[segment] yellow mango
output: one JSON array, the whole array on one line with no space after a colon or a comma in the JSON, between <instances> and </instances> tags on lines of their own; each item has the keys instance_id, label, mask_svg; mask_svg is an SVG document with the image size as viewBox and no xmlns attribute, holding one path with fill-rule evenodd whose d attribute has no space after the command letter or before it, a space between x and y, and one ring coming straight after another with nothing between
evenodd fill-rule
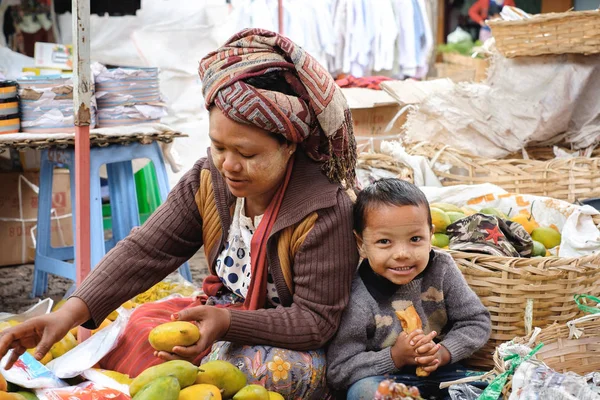
<instances>
[{"instance_id":1,"label":"yellow mango","mask_svg":"<svg viewBox=\"0 0 600 400\"><path fill-rule=\"evenodd\" d=\"M93 335L99 331L109 326L112 322L111 320L107 319L105 319L100 325L97 329L91 331L91 335Z\"/></svg>"},{"instance_id":2,"label":"yellow mango","mask_svg":"<svg viewBox=\"0 0 600 400\"><path fill-rule=\"evenodd\" d=\"M76 328L72 328L69 332L76 338L77 338L78 330L79 327L74 327Z\"/></svg>"},{"instance_id":3,"label":"yellow mango","mask_svg":"<svg viewBox=\"0 0 600 400\"><path fill-rule=\"evenodd\" d=\"M510 219L511 221L516 222L522 225L527 232L527 233L532 234L533 230L539 227L539 224L534 220L532 216L523 214L518 214L511 218Z\"/></svg>"},{"instance_id":4,"label":"yellow mango","mask_svg":"<svg viewBox=\"0 0 600 400\"><path fill-rule=\"evenodd\" d=\"M188 361L178 360L172 360L149 368L145 370L132 381L129 387L130 393L131 396L135 396L143 387L161 377L171 376L177 378L180 388L183 389L193 384L196 380L199 368Z\"/></svg>"},{"instance_id":5,"label":"yellow mango","mask_svg":"<svg viewBox=\"0 0 600 400\"><path fill-rule=\"evenodd\" d=\"M541 243L547 248L545 249L551 249L561 244L561 234L555 230L549 227L540 227L533 230L531 234L532 239Z\"/></svg>"},{"instance_id":6,"label":"yellow mango","mask_svg":"<svg viewBox=\"0 0 600 400\"><path fill-rule=\"evenodd\" d=\"M444 211L437 208L431 207L431 212L432 222L434 226L434 233L445 233L447 226L451 224L450 218Z\"/></svg>"},{"instance_id":7,"label":"yellow mango","mask_svg":"<svg viewBox=\"0 0 600 400\"><path fill-rule=\"evenodd\" d=\"M6 392L8 387L8 383L7 382L2 374L0 374L0 392Z\"/></svg>"},{"instance_id":8,"label":"yellow mango","mask_svg":"<svg viewBox=\"0 0 600 400\"><path fill-rule=\"evenodd\" d=\"M443 203L439 202L441 203L434 203L430 204L431 209L432 208L437 208L445 212L456 212L463 213L463 210L459 207L449 203Z\"/></svg>"},{"instance_id":9,"label":"yellow mango","mask_svg":"<svg viewBox=\"0 0 600 400\"><path fill-rule=\"evenodd\" d=\"M268 391L269 399L270 400L285 400L285 398L279 393L271 391Z\"/></svg>"},{"instance_id":10,"label":"yellow mango","mask_svg":"<svg viewBox=\"0 0 600 400\"><path fill-rule=\"evenodd\" d=\"M220 360L214 360L201 365L195 382L198 384L210 384L214 385L223 391L222 394L223 398L228 399L230 398L246 385L247 381L246 375L238 368L232 364L228 362Z\"/></svg>"},{"instance_id":11,"label":"yellow mango","mask_svg":"<svg viewBox=\"0 0 600 400\"><path fill-rule=\"evenodd\" d=\"M207 384L195 384L184 389L180 392L178 400L222 400L222 396L219 388L213 385Z\"/></svg>"},{"instance_id":12,"label":"yellow mango","mask_svg":"<svg viewBox=\"0 0 600 400\"><path fill-rule=\"evenodd\" d=\"M185 321L178 321L161 324L150 331L148 339L151 345L155 350L160 351L172 352L173 347L178 346L190 346L196 343L200 338L200 333L198 328L195 324Z\"/></svg>"},{"instance_id":13,"label":"yellow mango","mask_svg":"<svg viewBox=\"0 0 600 400\"><path fill-rule=\"evenodd\" d=\"M4 321L3 321L1 322L0 323L0 332L2 332L4 330L11 328L11 326L8 322Z\"/></svg>"},{"instance_id":14,"label":"yellow mango","mask_svg":"<svg viewBox=\"0 0 600 400\"><path fill-rule=\"evenodd\" d=\"M233 400L269 400L269 394L267 390L263 387L259 385L248 385L243 388L234 395Z\"/></svg>"},{"instance_id":15,"label":"yellow mango","mask_svg":"<svg viewBox=\"0 0 600 400\"><path fill-rule=\"evenodd\" d=\"M27 400L27 398L22 395L18 393L12 393L4 392L0 392L0 400Z\"/></svg>"},{"instance_id":16,"label":"yellow mango","mask_svg":"<svg viewBox=\"0 0 600 400\"><path fill-rule=\"evenodd\" d=\"M8 324L12 327L16 326L20 324L20 322L15 320L7 320Z\"/></svg>"},{"instance_id":17,"label":"yellow mango","mask_svg":"<svg viewBox=\"0 0 600 400\"><path fill-rule=\"evenodd\" d=\"M115 321L118 317L119 313L115 310L108 315L106 319L110 320L111 321Z\"/></svg>"},{"instance_id":18,"label":"yellow mango","mask_svg":"<svg viewBox=\"0 0 600 400\"><path fill-rule=\"evenodd\" d=\"M51 353L52 352L47 352L46 354L40 361L41 364L45 365L51 361L52 361L53 357ZM36 348L33 349L27 349L27 353L28 352L35 357Z\"/></svg>"},{"instance_id":19,"label":"yellow mango","mask_svg":"<svg viewBox=\"0 0 600 400\"><path fill-rule=\"evenodd\" d=\"M99 372L107 376L117 382L121 384L129 385L132 383L133 379L128 376L130 375L128 375L114 371L101 369L97 369L98 371Z\"/></svg>"},{"instance_id":20,"label":"yellow mango","mask_svg":"<svg viewBox=\"0 0 600 400\"><path fill-rule=\"evenodd\" d=\"M159 377L150 382L135 394L132 399L139 400L178 400L181 388L180 390L178 379L172 376L162 376L164 377Z\"/></svg>"},{"instance_id":21,"label":"yellow mango","mask_svg":"<svg viewBox=\"0 0 600 400\"><path fill-rule=\"evenodd\" d=\"M50 352L53 358L58 358L77 346L78 343L74 336L69 332L62 340L56 343L51 347Z\"/></svg>"}]
</instances>

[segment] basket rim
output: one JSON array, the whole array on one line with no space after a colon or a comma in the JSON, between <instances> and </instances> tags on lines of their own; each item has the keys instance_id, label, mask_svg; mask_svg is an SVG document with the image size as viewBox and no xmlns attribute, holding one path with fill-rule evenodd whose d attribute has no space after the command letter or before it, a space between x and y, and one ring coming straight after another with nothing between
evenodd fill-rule
<instances>
[{"instance_id":1,"label":"basket rim","mask_svg":"<svg viewBox=\"0 0 600 400\"><path fill-rule=\"evenodd\" d=\"M559 13L535 14L532 18L513 21L510 21L498 19L486 21L491 28L495 26L500 27L506 27L541 23L550 21L563 20L570 20L582 18L588 18L593 17L600 18L600 10L587 10L583 11L570 11Z\"/></svg>"},{"instance_id":2,"label":"basket rim","mask_svg":"<svg viewBox=\"0 0 600 400\"><path fill-rule=\"evenodd\" d=\"M509 260L513 264L528 264L525 266L535 266L539 264L545 263L551 260L560 260L566 264L573 262L585 262L600 261L600 253L596 254L591 254L578 257L561 257L557 256L545 257L534 257L530 258L522 257L513 257L497 256L481 253L459 251L448 249L440 249L441 251L445 251L452 255L456 255L466 259L469 258L477 258L478 264L481 262L496 262L500 261L506 264ZM548 268L553 269L560 268L559 266L552 266ZM600 264L596 267L600 269Z\"/></svg>"}]
</instances>

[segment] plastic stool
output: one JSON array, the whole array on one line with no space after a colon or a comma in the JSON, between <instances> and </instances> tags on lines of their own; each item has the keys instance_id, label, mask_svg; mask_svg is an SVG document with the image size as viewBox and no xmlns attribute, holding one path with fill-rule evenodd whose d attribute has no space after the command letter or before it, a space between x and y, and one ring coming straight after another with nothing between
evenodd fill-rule
<instances>
[{"instance_id":1,"label":"plastic stool","mask_svg":"<svg viewBox=\"0 0 600 400\"><path fill-rule=\"evenodd\" d=\"M133 227L140 225L135 184L131 160L143 158L151 159L155 168L161 201L165 201L169 190L166 170L160 148L156 141L148 145L137 143L126 145L112 145L105 147L94 147L90 149L90 214L91 267L95 267L106 253L127 236ZM32 297L39 297L47 290L48 280L48 273L61 276L72 280L76 279L76 265L66 260L74 260L74 247L52 248L51 243L51 217L53 169L56 164L65 164L70 170L71 197L73 212L73 232L76 233L75 211L75 177L74 170L75 156L73 148L62 149L52 148L43 150L41 154L40 183L38 206L38 216L37 241L32 293ZM99 169L105 163L107 168L112 219L113 237L109 241L104 240L101 191ZM187 261L179 269L182 276L191 283L191 273Z\"/></svg>"}]
</instances>

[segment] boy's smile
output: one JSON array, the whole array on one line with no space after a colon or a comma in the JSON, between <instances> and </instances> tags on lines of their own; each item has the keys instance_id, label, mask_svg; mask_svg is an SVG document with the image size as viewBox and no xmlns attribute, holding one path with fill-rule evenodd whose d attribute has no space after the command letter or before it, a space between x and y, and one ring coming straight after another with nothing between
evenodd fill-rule
<instances>
[{"instance_id":1,"label":"boy's smile","mask_svg":"<svg viewBox=\"0 0 600 400\"><path fill-rule=\"evenodd\" d=\"M397 206L379 203L366 210L365 227L361 236L357 235L358 246L361 257L368 258L371 267L375 273L398 285L406 284L410 282L426 268L429 260L429 253L431 249L431 228L428 222L428 209L424 206Z\"/></svg>"}]
</instances>

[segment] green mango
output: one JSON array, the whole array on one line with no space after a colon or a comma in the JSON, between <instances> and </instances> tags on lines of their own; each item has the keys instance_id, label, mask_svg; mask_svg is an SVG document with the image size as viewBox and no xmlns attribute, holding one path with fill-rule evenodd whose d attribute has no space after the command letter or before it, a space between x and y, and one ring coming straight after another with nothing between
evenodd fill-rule
<instances>
[{"instance_id":1,"label":"green mango","mask_svg":"<svg viewBox=\"0 0 600 400\"><path fill-rule=\"evenodd\" d=\"M247 381L246 375L238 368L232 364L228 362L220 360L214 360L201 365L198 374L195 384L211 384L223 391L222 394L223 399L228 399L232 397L241 389L246 385Z\"/></svg>"},{"instance_id":2,"label":"green mango","mask_svg":"<svg viewBox=\"0 0 600 400\"><path fill-rule=\"evenodd\" d=\"M39 399L34 393L26 391L19 391L15 393L22 395L26 400L39 400Z\"/></svg>"},{"instance_id":3,"label":"green mango","mask_svg":"<svg viewBox=\"0 0 600 400\"><path fill-rule=\"evenodd\" d=\"M236 393L232 400L269 400L269 395L268 390L261 386L253 384L246 386Z\"/></svg>"},{"instance_id":4,"label":"green mango","mask_svg":"<svg viewBox=\"0 0 600 400\"><path fill-rule=\"evenodd\" d=\"M163 376L155 379L142 388L133 396L132 400L178 400L180 391L179 381L176 377L170 376Z\"/></svg>"},{"instance_id":5,"label":"green mango","mask_svg":"<svg viewBox=\"0 0 600 400\"><path fill-rule=\"evenodd\" d=\"M133 380L129 387L130 395L134 396L145 386L158 378L170 376L177 378L181 390L182 389L195 383L199 368L188 361L178 360L173 360L149 368L144 371Z\"/></svg>"}]
</instances>

